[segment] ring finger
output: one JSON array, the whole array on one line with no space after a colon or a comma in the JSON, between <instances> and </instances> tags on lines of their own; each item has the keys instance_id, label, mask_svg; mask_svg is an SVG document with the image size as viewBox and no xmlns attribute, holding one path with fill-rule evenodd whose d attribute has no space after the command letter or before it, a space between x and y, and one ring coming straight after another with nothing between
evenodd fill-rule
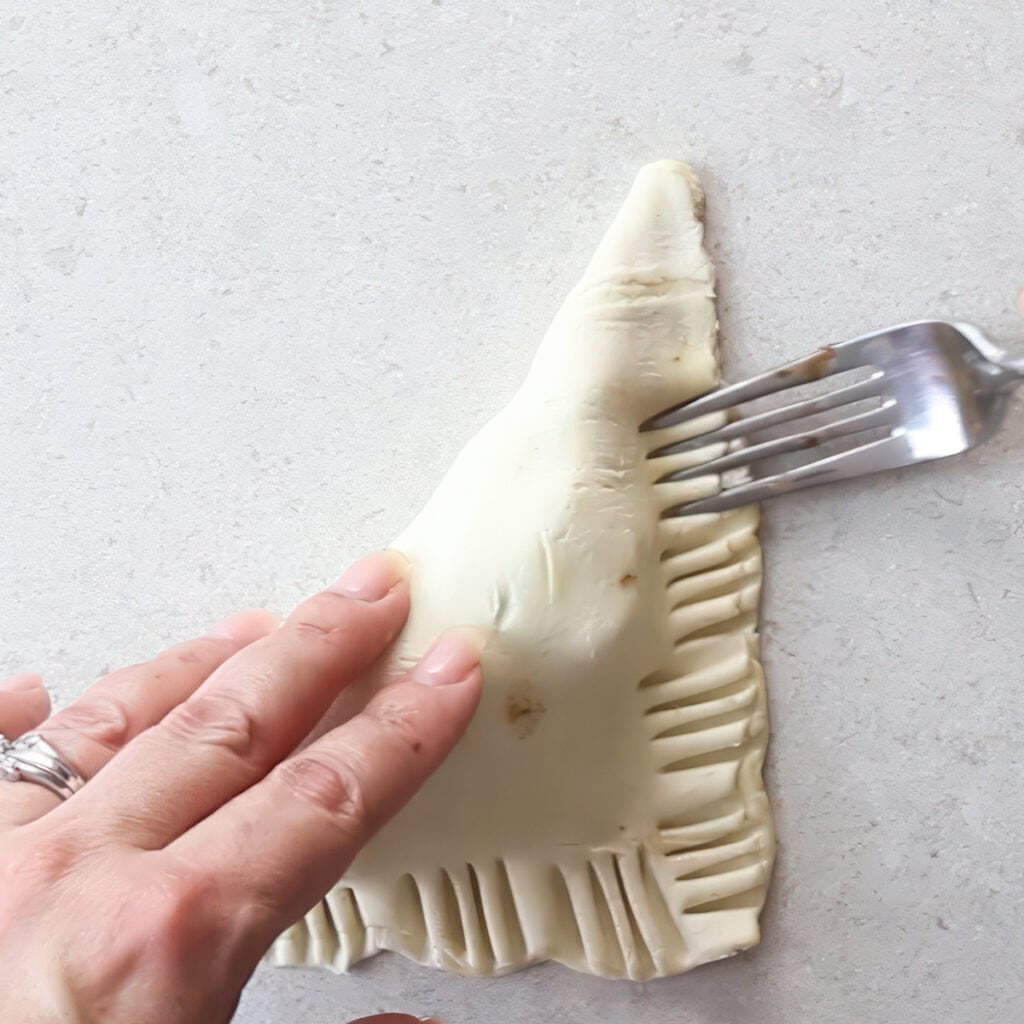
<instances>
[{"instance_id":1,"label":"ring finger","mask_svg":"<svg viewBox=\"0 0 1024 1024\"><path fill-rule=\"evenodd\" d=\"M148 662L118 670L94 683L73 703L39 724L46 712L26 727L38 726L38 731L85 779L92 779L129 740L162 719L168 712L192 694L212 672L241 649L275 629L279 620L269 612L248 611L232 616L211 629L206 636L174 646ZM0 827L24 824L41 817L60 803L60 797L35 784L0 783Z\"/></svg>"}]
</instances>

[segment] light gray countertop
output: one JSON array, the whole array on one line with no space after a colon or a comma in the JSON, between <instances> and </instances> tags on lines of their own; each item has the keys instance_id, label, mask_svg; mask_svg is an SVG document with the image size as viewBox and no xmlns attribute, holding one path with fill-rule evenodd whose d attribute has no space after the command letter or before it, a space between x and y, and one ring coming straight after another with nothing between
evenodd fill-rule
<instances>
[{"instance_id":1,"label":"light gray countertop","mask_svg":"<svg viewBox=\"0 0 1024 1024\"><path fill-rule=\"evenodd\" d=\"M0 23L0 351L0 464L1 670L40 669L63 699L111 666L140 658L243 605L287 609L365 549L386 543L422 503L463 441L511 394L555 308L584 265L641 163L668 155L692 162L706 183L727 372L734 377L867 329L926 315L974 319L1007 345L1024 341L1015 301L1024 273L1024 16L1016 0L710 3L419 0L380 8L335 0L8 3ZM332 1024L385 1007L446 1016L452 1023L841 1024L975 1024L1024 1020L1024 472L1024 409L1018 399L997 439L963 458L781 503L766 510L764 642L773 731L767 775L781 846L760 949L675 979L645 985L595 980L548 965L499 981L464 981L383 956L350 975L260 970L241 1003L240 1024Z\"/></svg>"}]
</instances>

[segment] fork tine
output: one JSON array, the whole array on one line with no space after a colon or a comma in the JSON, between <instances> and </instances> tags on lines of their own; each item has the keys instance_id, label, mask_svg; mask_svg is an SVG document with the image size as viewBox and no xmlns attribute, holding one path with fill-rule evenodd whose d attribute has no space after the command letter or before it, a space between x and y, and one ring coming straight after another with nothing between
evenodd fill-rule
<instances>
[{"instance_id":1,"label":"fork tine","mask_svg":"<svg viewBox=\"0 0 1024 1024\"><path fill-rule=\"evenodd\" d=\"M663 446L650 453L649 458L660 458L695 448L730 440L792 420L809 416L878 395L883 374L880 370L866 380L838 389L823 396L805 400L773 410L738 419L720 428Z\"/></svg>"},{"instance_id":2,"label":"fork tine","mask_svg":"<svg viewBox=\"0 0 1024 1024\"><path fill-rule=\"evenodd\" d=\"M688 400L652 416L641 425L640 430L647 431L661 429L781 391L790 387L811 382L859 366L855 353L862 339L853 339L847 342L823 347L808 356L785 365L778 369L757 375L745 381L723 387L695 399Z\"/></svg>"},{"instance_id":3,"label":"fork tine","mask_svg":"<svg viewBox=\"0 0 1024 1024\"><path fill-rule=\"evenodd\" d=\"M771 497L880 470L886 470L905 466L917 461L901 433L888 436L809 464L775 475L744 483L722 490L719 494L674 506L662 513L662 518L703 513L716 513L759 502Z\"/></svg>"},{"instance_id":4,"label":"fork tine","mask_svg":"<svg viewBox=\"0 0 1024 1024\"><path fill-rule=\"evenodd\" d=\"M831 440L883 426L890 426L894 424L893 412L896 406L895 400L889 399L878 408L859 413L812 430L802 432L782 438L745 447L699 464L670 473L659 479L658 483L677 482L721 472L774 456L812 448Z\"/></svg>"}]
</instances>

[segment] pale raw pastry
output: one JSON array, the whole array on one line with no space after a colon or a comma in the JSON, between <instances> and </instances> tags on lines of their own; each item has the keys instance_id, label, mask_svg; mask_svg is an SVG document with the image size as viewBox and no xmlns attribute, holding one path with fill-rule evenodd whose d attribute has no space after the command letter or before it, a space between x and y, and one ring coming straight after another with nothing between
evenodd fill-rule
<instances>
[{"instance_id":1,"label":"pale raw pastry","mask_svg":"<svg viewBox=\"0 0 1024 1024\"><path fill-rule=\"evenodd\" d=\"M756 509L665 520L661 511L718 481L658 485L663 473L719 454L709 450L650 460L653 449L694 431L694 424L650 435L637 430L645 417L717 383L713 271L702 245L701 190L689 167L666 160L644 168L584 275L554 319L521 391L464 449L423 511L394 544L413 561L411 620L385 665L344 696L331 720L347 715L449 625L479 625L491 633L484 654L485 692L468 734L408 807L372 841L325 900L277 941L270 958L279 964L317 964L343 969L383 949L463 975L500 975L548 958L596 975L642 979L675 973L754 945L774 852L773 826L760 774L767 738L763 677L757 659L756 617L760 575Z\"/></svg>"}]
</instances>

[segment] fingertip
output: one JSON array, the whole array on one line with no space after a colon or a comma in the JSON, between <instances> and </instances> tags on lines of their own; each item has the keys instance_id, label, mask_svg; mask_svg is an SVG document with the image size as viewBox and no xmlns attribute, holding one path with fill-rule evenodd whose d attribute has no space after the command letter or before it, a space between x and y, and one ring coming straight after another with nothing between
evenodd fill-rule
<instances>
[{"instance_id":1,"label":"fingertip","mask_svg":"<svg viewBox=\"0 0 1024 1024\"><path fill-rule=\"evenodd\" d=\"M49 716L51 709L51 704L49 695L41 683L22 688L7 685L14 679L21 680L26 677L19 676L0 682L0 734L9 737L14 737L39 727Z\"/></svg>"},{"instance_id":2,"label":"fingertip","mask_svg":"<svg viewBox=\"0 0 1024 1024\"><path fill-rule=\"evenodd\" d=\"M52 702L49 693L43 686L27 691L25 697L31 708L34 720L33 727L39 724L49 717L52 709Z\"/></svg>"},{"instance_id":3,"label":"fingertip","mask_svg":"<svg viewBox=\"0 0 1024 1024\"><path fill-rule=\"evenodd\" d=\"M479 681L480 672L479 668L481 655L486 639L486 632L476 627L454 627L443 632L412 669L410 675L414 681L431 686L441 686L471 683L475 680Z\"/></svg>"},{"instance_id":4,"label":"fingertip","mask_svg":"<svg viewBox=\"0 0 1024 1024\"><path fill-rule=\"evenodd\" d=\"M386 597L398 586L407 581L410 568L408 559L397 549L384 549L369 554L358 560L345 571L339 579L325 589L329 592L364 602L376 602Z\"/></svg>"},{"instance_id":5,"label":"fingertip","mask_svg":"<svg viewBox=\"0 0 1024 1024\"><path fill-rule=\"evenodd\" d=\"M210 638L230 640L244 647L270 634L280 627L281 621L277 615L264 609L253 608L244 610L229 616L208 629L205 635Z\"/></svg>"},{"instance_id":6,"label":"fingertip","mask_svg":"<svg viewBox=\"0 0 1024 1024\"><path fill-rule=\"evenodd\" d=\"M19 673L0 681L0 690L8 692L22 692L34 690L44 690L43 681L40 675L32 673Z\"/></svg>"}]
</instances>

